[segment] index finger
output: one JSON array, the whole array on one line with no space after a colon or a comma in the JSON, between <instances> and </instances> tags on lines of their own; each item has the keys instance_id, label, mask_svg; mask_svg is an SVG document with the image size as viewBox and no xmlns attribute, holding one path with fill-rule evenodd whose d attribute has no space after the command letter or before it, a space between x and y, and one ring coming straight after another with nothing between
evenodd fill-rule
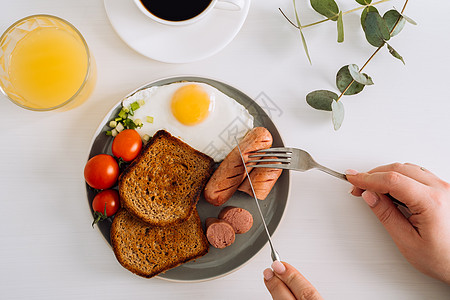
<instances>
[{"instance_id":1,"label":"index finger","mask_svg":"<svg viewBox=\"0 0 450 300\"><path fill-rule=\"evenodd\" d=\"M285 262L280 262L276 261L280 266L284 266L284 270L279 270L272 265L275 272L273 274L277 275L270 279L265 281L266 286L274 299L290 299L288 295L287 291L290 291L295 297L297 299L314 300L318 300L322 299L319 293L309 281L297 270L292 266Z\"/></svg>"},{"instance_id":2,"label":"index finger","mask_svg":"<svg viewBox=\"0 0 450 300\"><path fill-rule=\"evenodd\" d=\"M346 174L348 181L358 188L365 190L368 190L382 194L389 194L398 200L406 204L412 213L420 212L429 206L430 200L429 196L430 192L430 187L398 172L389 171L387 172L379 172L371 174L367 173Z\"/></svg>"}]
</instances>

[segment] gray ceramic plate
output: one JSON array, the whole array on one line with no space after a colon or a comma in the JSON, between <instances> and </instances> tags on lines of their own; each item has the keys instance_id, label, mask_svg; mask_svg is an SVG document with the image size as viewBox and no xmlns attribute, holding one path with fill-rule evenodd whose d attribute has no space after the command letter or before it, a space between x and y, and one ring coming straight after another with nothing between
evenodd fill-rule
<instances>
[{"instance_id":1,"label":"gray ceramic plate","mask_svg":"<svg viewBox=\"0 0 450 300\"><path fill-rule=\"evenodd\" d=\"M232 205L244 208L251 212L254 218L254 224L250 231L244 234L237 235L234 244L224 249L217 249L211 246L208 254L194 261L189 262L157 276L167 280L188 282L199 281L217 278L228 274L242 266L261 250L268 241L262 222L253 199L249 196L238 191L233 196L224 206ZM284 145L277 129L263 109L249 97L240 91L224 83L211 79L189 76L182 76L163 79L147 84L129 94L127 97L142 89L154 86L159 86L181 81L201 82L213 86L243 105L254 117L254 125L266 127L271 133L273 137L273 146L279 147ZM271 235L275 230L280 222L287 203L289 187L289 172L284 170L280 177L269 195L264 201L259 202ZM121 109L121 99L105 117L96 132L92 142L89 157L102 153L111 154L111 148L112 138L105 135L104 131L108 129L107 124ZM201 198L198 203L197 208L202 221L209 217L216 217L222 207L215 207ZM105 239L110 243L110 229L112 221L108 219L100 223L98 227ZM86 185L88 202L90 207L96 192Z\"/></svg>"}]
</instances>

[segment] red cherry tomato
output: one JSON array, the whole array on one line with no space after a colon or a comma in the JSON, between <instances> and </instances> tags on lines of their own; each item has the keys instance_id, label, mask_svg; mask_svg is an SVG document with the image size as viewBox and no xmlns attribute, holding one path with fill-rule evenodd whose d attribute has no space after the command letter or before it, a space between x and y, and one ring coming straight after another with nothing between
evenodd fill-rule
<instances>
[{"instance_id":1,"label":"red cherry tomato","mask_svg":"<svg viewBox=\"0 0 450 300\"><path fill-rule=\"evenodd\" d=\"M108 189L110 190L105 190L97 194L94 198L92 203L92 207L94 211L94 220L92 226L105 219L115 214L120 206L119 195L118 190Z\"/></svg>"},{"instance_id":2,"label":"red cherry tomato","mask_svg":"<svg viewBox=\"0 0 450 300\"><path fill-rule=\"evenodd\" d=\"M112 151L113 155L117 157L122 159L127 162L132 161L140 152L142 148L142 141L140 136L135 129L127 129L120 132L114 139L112 145Z\"/></svg>"},{"instance_id":3,"label":"red cherry tomato","mask_svg":"<svg viewBox=\"0 0 450 300\"><path fill-rule=\"evenodd\" d=\"M119 167L115 159L110 155L104 154L100 154L91 158L87 163L84 169L84 176L86 181L88 185L96 189L107 189L113 186L116 182L119 175Z\"/></svg>"}]
</instances>

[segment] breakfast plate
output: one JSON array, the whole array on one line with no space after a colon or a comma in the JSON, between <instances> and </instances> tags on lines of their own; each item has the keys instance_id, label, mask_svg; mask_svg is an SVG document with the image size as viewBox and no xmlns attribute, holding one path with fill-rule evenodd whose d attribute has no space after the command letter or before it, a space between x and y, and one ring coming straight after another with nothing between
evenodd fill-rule
<instances>
[{"instance_id":1,"label":"breakfast plate","mask_svg":"<svg viewBox=\"0 0 450 300\"><path fill-rule=\"evenodd\" d=\"M136 51L145 56L160 61L170 63L186 63L201 60L213 55L220 51L233 40L241 28L247 16L251 0L245 0L242 9L238 11L233 11L218 9L213 9L207 16L195 23L184 26L172 26L158 23L144 15L132 1L116 0L104 0L104 4L106 12L112 26L121 39L129 46Z\"/></svg>"},{"instance_id":2,"label":"breakfast plate","mask_svg":"<svg viewBox=\"0 0 450 300\"><path fill-rule=\"evenodd\" d=\"M227 275L245 264L261 250L268 242L262 221L259 216L256 205L252 197L244 193L237 191L225 205L238 206L251 212L254 219L253 227L246 234L238 234L234 243L229 247L222 249L217 249L211 246L208 253L204 256L167 271L157 276L158 278L175 281L190 282L208 280ZM191 76L181 76L162 79L147 84L134 91L125 97L129 97L140 91L151 87L168 85L168 84L186 81L207 84L214 87L246 108L254 119L254 126L261 126L267 128L273 136L273 147L284 147L282 139L277 129L267 114L255 101L239 90L229 85L213 79ZM260 202L261 209L265 218L270 234L274 233L280 222L287 203L289 188L289 173L286 169L281 175L267 198ZM122 98L118 103L110 110L100 124L95 133L90 147L89 158L101 153L111 154L112 137L105 134L110 120L114 118L121 109ZM207 203L202 195L196 207L202 221L209 217L216 217L223 207L217 207ZM111 244L110 237L111 220L107 219L97 225L99 230L108 243ZM96 192L86 184L87 197L90 208ZM91 207L91 213L94 214Z\"/></svg>"}]
</instances>

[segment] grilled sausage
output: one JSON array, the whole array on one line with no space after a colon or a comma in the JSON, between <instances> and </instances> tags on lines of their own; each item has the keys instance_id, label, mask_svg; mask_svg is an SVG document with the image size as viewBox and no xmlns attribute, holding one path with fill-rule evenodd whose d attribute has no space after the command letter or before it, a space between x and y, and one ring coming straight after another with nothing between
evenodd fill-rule
<instances>
[{"instance_id":1,"label":"grilled sausage","mask_svg":"<svg viewBox=\"0 0 450 300\"><path fill-rule=\"evenodd\" d=\"M245 233L250 230L253 224L253 218L250 212L242 208L231 206L227 206L221 210L218 216L219 219L226 221L232 226L236 234L240 234Z\"/></svg>"},{"instance_id":2,"label":"grilled sausage","mask_svg":"<svg viewBox=\"0 0 450 300\"><path fill-rule=\"evenodd\" d=\"M209 242L213 247L221 249L226 247L232 244L235 240L235 233L233 228L228 222L214 218L207 218L205 222L206 230L206 236Z\"/></svg>"},{"instance_id":3,"label":"grilled sausage","mask_svg":"<svg viewBox=\"0 0 450 300\"><path fill-rule=\"evenodd\" d=\"M268 195L278 179L282 173L282 169L264 168L254 168L249 175L255 192L256 198L260 200L264 200ZM253 197L253 195L250 184L247 177L239 187L238 190L246 193ZM261 164L274 164L269 162L270 163L258 163Z\"/></svg>"},{"instance_id":4,"label":"grilled sausage","mask_svg":"<svg viewBox=\"0 0 450 300\"><path fill-rule=\"evenodd\" d=\"M220 206L230 199L244 179L246 175L238 149L235 147L226 157L211 177L206 186L204 192L205 200L216 206ZM248 156L250 152L269 148L272 144L272 137L270 133L266 128L260 127L255 127L246 134L244 138L240 141L239 146L242 152L245 161L248 161ZM250 173L251 167L247 167L247 168Z\"/></svg>"}]
</instances>

